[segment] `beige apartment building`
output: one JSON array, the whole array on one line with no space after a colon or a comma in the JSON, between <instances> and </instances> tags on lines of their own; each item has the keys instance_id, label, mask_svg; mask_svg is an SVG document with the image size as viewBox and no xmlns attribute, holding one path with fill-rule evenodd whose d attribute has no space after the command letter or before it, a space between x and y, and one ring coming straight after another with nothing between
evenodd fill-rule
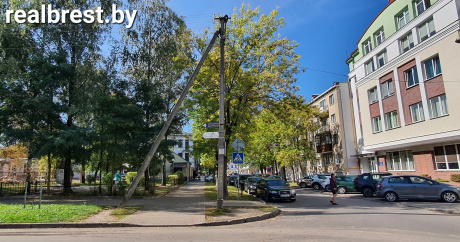
<instances>
[{"instance_id":1,"label":"beige apartment building","mask_svg":"<svg viewBox=\"0 0 460 242\"><path fill-rule=\"evenodd\" d=\"M440 178L450 180L450 174L460 174L459 164L460 156L460 109L456 106L460 105L460 29L459 25L460 13L460 0L390 0L388 4L372 22L358 41L358 48L346 61L349 66L349 80L353 105L353 118L357 143L356 147L360 172L388 171L394 174L428 175L434 179Z\"/></svg>"},{"instance_id":2,"label":"beige apartment building","mask_svg":"<svg viewBox=\"0 0 460 242\"><path fill-rule=\"evenodd\" d=\"M310 104L317 106L320 112L319 116L317 120L321 127L311 138L314 142L317 155L317 162L309 162L307 170L312 173L325 173L336 172L346 174L359 174L359 168L355 152L355 144L352 120L351 101L349 89L347 82L336 82L333 86L323 93L319 95L314 95Z\"/></svg>"}]
</instances>

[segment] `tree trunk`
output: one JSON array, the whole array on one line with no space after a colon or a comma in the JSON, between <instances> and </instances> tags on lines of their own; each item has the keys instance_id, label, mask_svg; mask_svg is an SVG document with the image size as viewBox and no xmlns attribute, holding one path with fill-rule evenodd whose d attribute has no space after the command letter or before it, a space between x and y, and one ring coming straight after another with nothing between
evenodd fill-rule
<instances>
[{"instance_id":1,"label":"tree trunk","mask_svg":"<svg viewBox=\"0 0 460 242\"><path fill-rule=\"evenodd\" d=\"M51 192L50 188L51 178L52 167L51 158L51 154L52 153L48 152L48 166L47 183L47 190L48 196Z\"/></svg>"},{"instance_id":2,"label":"tree trunk","mask_svg":"<svg viewBox=\"0 0 460 242\"><path fill-rule=\"evenodd\" d=\"M164 155L163 159L162 172L162 181L161 185L164 186L166 186L166 158Z\"/></svg>"},{"instance_id":3,"label":"tree trunk","mask_svg":"<svg viewBox=\"0 0 460 242\"><path fill-rule=\"evenodd\" d=\"M86 179L85 175L86 171L85 173L86 168L85 170L86 165L85 167L85 162L82 162L82 169L81 174L82 180L81 178L81 183L84 184L86 183Z\"/></svg>"},{"instance_id":4,"label":"tree trunk","mask_svg":"<svg viewBox=\"0 0 460 242\"><path fill-rule=\"evenodd\" d=\"M150 191L150 183L149 170L149 166L148 166L144 173L145 187L144 186L145 191Z\"/></svg>"}]
</instances>

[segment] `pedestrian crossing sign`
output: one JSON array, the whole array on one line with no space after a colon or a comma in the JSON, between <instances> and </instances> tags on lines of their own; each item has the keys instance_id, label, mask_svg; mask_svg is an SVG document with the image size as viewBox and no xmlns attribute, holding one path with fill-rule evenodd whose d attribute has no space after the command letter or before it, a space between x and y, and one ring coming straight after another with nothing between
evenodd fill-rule
<instances>
[{"instance_id":1,"label":"pedestrian crossing sign","mask_svg":"<svg viewBox=\"0 0 460 242\"><path fill-rule=\"evenodd\" d=\"M233 163L239 164L243 164L244 162L244 153L233 153Z\"/></svg>"}]
</instances>

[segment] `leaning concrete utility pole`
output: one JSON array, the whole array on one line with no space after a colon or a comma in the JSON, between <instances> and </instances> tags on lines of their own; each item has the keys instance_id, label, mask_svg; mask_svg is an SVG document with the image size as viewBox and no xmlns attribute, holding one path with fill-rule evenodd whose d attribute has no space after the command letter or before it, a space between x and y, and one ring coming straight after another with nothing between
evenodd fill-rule
<instances>
[{"instance_id":1,"label":"leaning concrete utility pole","mask_svg":"<svg viewBox=\"0 0 460 242\"><path fill-rule=\"evenodd\" d=\"M219 18L221 26L220 29L220 38L221 36L220 45L221 50L220 71L220 87L219 110L219 128L218 151L218 167L217 202L217 209L223 209L224 185L224 177L226 173L224 169L224 161L226 152L225 135L225 116L224 107L225 81L224 77L225 73L224 61L225 55L225 44L226 24L229 18L226 14L225 16Z\"/></svg>"},{"instance_id":2,"label":"leaning concrete utility pole","mask_svg":"<svg viewBox=\"0 0 460 242\"><path fill-rule=\"evenodd\" d=\"M221 29L215 32L210 42L202 56L195 70L192 75L189 79L177 102L174 106L172 111L168 117L166 122L162 128L160 132L138 171L133 181L129 187L127 192L120 203L118 208L125 208L127 205L129 200L134 192L140 181L144 173L149 165L161 142L163 140L168 129L179 109L183 101L187 95L192 85L204 62L219 35L222 35L222 27ZM219 18L219 19L225 19L225 24L227 21L229 16ZM221 21L222 26L222 20ZM222 108L223 111L223 105Z\"/></svg>"}]
</instances>

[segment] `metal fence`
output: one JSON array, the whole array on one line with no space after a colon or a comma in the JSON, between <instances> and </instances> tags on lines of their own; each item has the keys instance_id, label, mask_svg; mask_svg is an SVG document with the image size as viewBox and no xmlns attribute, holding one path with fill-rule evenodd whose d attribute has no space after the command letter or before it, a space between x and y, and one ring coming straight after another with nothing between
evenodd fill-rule
<instances>
[{"instance_id":1,"label":"metal fence","mask_svg":"<svg viewBox=\"0 0 460 242\"><path fill-rule=\"evenodd\" d=\"M20 195L24 194L26 186L27 172L0 172L0 195ZM29 186L28 193L36 193L38 194L40 190L40 186L43 186L43 192L48 194L47 185L47 173L30 172L30 182ZM49 192L54 193L58 192L62 192L63 189L62 185L57 185L52 177Z\"/></svg>"}]
</instances>

